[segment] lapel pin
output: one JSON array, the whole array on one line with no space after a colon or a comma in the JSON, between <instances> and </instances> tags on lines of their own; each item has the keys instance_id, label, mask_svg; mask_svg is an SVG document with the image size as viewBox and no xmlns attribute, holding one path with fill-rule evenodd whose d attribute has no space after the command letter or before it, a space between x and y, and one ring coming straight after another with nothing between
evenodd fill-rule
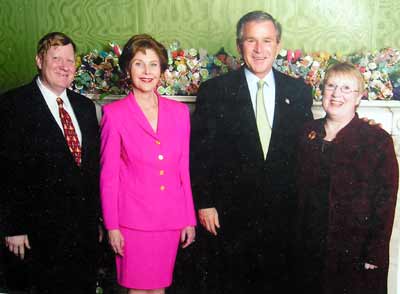
<instances>
[{"instance_id":1,"label":"lapel pin","mask_svg":"<svg viewBox=\"0 0 400 294\"><path fill-rule=\"evenodd\" d=\"M308 135L308 137L310 140L314 140L316 137L316 132L315 131L311 131Z\"/></svg>"},{"instance_id":2,"label":"lapel pin","mask_svg":"<svg viewBox=\"0 0 400 294\"><path fill-rule=\"evenodd\" d=\"M290 100L287 98L286 97L285 102L286 104L290 104Z\"/></svg>"}]
</instances>

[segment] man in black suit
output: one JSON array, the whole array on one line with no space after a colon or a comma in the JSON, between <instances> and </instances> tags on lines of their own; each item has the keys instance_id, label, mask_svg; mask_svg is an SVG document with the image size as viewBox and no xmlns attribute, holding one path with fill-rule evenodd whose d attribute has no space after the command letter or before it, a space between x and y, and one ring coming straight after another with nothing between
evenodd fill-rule
<instances>
[{"instance_id":1,"label":"man in black suit","mask_svg":"<svg viewBox=\"0 0 400 294\"><path fill-rule=\"evenodd\" d=\"M273 69L272 65L280 49L281 42L281 26L270 14L260 11L254 11L243 16L237 24L237 47L243 58L245 64L241 69L210 80L201 85L192 122L191 163L192 185L200 222L203 227L199 229L196 247L193 252L198 276L192 281L201 280L198 289L202 293L285 293L289 280L289 258L290 223L295 204L293 171L296 136L302 124L312 118L311 108L312 102L311 89L302 80L289 77ZM264 116L264 122L257 121ZM264 82L258 86L259 79Z\"/></svg>"},{"instance_id":2,"label":"man in black suit","mask_svg":"<svg viewBox=\"0 0 400 294\"><path fill-rule=\"evenodd\" d=\"M98 190L99 158L99 138L95 107L92 101L68 89L75 75L75 45L71 39L63 33L54 32L46 35L39 41L36 58L36 63L39 73L31 83L12 90L2 95L0 99L0 156L3 179L3 183L0 206L4 214L2 218L1 229L8 251L15 255L15 259L22 259L29 272L29 283L37 293L94 293L96 280L96 254L98 243L98 225L99 213Z\"/></svg>"}]
</instances>

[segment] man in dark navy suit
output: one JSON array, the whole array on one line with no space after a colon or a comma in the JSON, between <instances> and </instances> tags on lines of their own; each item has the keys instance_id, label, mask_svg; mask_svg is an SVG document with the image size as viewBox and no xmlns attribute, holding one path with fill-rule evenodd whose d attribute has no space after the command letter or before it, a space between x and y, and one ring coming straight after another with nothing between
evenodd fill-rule
<instances>
[{"instance_id":1,"label":"man in dark navy suit","mask_svg":"<svg viewBox=\"0 0 400 294\"><path fill-rule=\"evenodd\" d=\"M294 183L294 158L296 137L303 123L312 119L311 107L312 103L311 89L300 79L295 79L274 70L272 66L281 46L281 26L271 15L262 11L255 11L242 16L237 25L237 46L245 65L240 69L201 84L192 123L191 160L192 185L200 223L197 241L192 253L196 270L193 280L186 276L181 276L196 286L192 293L284 293L289 283L289 247L291 220L295 206Z\"/></svg>"},{"instance_id":2,"label":"man in dark navy suit","mask_svg":"<svg viewBox=\"0 0 400 294\"><path fill-rule=\"evenodd\" d=\"M14 259L24 259L29 277L29 285L39 293L94 293L96 278L96 253L97 249L99 209L98 197L99 149L98 125L94 104L88 99L68 89L75 75L75 43L63 33L55 32L46 35L39 41L36 58L36 63L39 73L31 83L4 93L0 99L0 157L2 173L2 190L0 206L4 214L1 219L1 231L9 252L14 255Z\"/></svg>"}]
</instances>

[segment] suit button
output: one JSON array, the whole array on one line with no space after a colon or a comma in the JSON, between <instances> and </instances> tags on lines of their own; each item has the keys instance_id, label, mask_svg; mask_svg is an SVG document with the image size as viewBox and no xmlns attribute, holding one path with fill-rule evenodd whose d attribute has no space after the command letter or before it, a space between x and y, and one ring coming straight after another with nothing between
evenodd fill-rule
<instances>
[{"instance_id":1,"label":"suit button","mask_svg":"<svg viewBox=\"0 0 400 294\"><path fill-rule=\"evenodd\" d=\"M162 143L158 140L157 140L154 142L158 145L160 145Z\"/></svg>"},{"instance_id":2,"label":"suit button","mask_svg":"<svg viewBox=\"0 0 400 294\"><path fill-rule=\"evenodd\" d=\"M160 154L159 156L158 154L158 159L161 160L165 159L164 158L164 156Z\"/></svg>"},{"instance_id":3,"label":"suit button","mask_svg":"<svg viewBox=\"0 0 400 294\"><path fill-rule=\"evenodd\" d=\"M159 175L162 175L160 176L164 175L165 171L164 173L164 170L160 170L159 173Z\"/></svg>"},{"instance_id":4,"label":"suit button","mask_svg":"<svg viewBox=\"0 0 400 294\"><path fill-rule=\"evenodd\" d=\"M160 188L161 191L164 191L165 190L165 186L163 185L161 185Z\"/></svg>"}]
</instances>

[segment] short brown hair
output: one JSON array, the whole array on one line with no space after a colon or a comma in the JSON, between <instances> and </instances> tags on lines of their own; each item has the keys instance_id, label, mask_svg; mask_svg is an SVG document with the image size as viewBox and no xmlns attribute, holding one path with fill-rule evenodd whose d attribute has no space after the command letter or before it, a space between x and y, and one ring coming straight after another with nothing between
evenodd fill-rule
<instances>
[{"instance_id":1,"label":"short brown hair","mask_svg":"<svg viewBox=\"0 0 400 294\"><path fill-rule=\"evenodd\" d=\"M280 43L281 38L282 34L282 27L281 25L273 16L266 12L262 11L252 11L242 16L238 22L236 28L236 40L239 45L243 43L243 32L245 24L246 24L253 21L257 22L270 21L272 22L275 28L277 34L276 39L277 43Z\"/></svg>"},{"instance_id":2,"label":"short brown hair","mask_svg":"<svg viewBox=\"0 0 400 294\"><path fill-rule=\"evenodd\" d=\"M358 91L362 94L365 90L365 82L363 77L360 71L352 64L348 62L339 62L330 66L326 72L324 77L323 84L324 85L325 85L329 78L336 75L342 75L356 79L358 84Z\"/></svg>"},{"instance_id":3,"label":"short brown hair","mask_svg":"<svg viewBox=\"0 0 400 294\"><path fill-rule=\"evenodd\" d=\"M124 46L122 53L119 59L119 64L122 72L127 73L130 69L131 62L138 51L145 53L146 49L153 49L159 58L162 72L166 71L168 64L168 54L166 49L163 45L147 34L138 34L140 35L135 35L130 38Z\"/></svg>"},{"instance_id":4,"label":"short brown hair","mask_svg":"<svg viewBox=\"0 0 400 294\"><path fill-rule=\"evenodd\" d=\"M37 47L37 56L41 57L45 56L44 55L51 47L56 46L64 46L70 44L72 45L75 54L76 50L76 46L72 39L63 33L59 32L51 32L42 37L39 41Z\"/></svg>"}]
</instances>

